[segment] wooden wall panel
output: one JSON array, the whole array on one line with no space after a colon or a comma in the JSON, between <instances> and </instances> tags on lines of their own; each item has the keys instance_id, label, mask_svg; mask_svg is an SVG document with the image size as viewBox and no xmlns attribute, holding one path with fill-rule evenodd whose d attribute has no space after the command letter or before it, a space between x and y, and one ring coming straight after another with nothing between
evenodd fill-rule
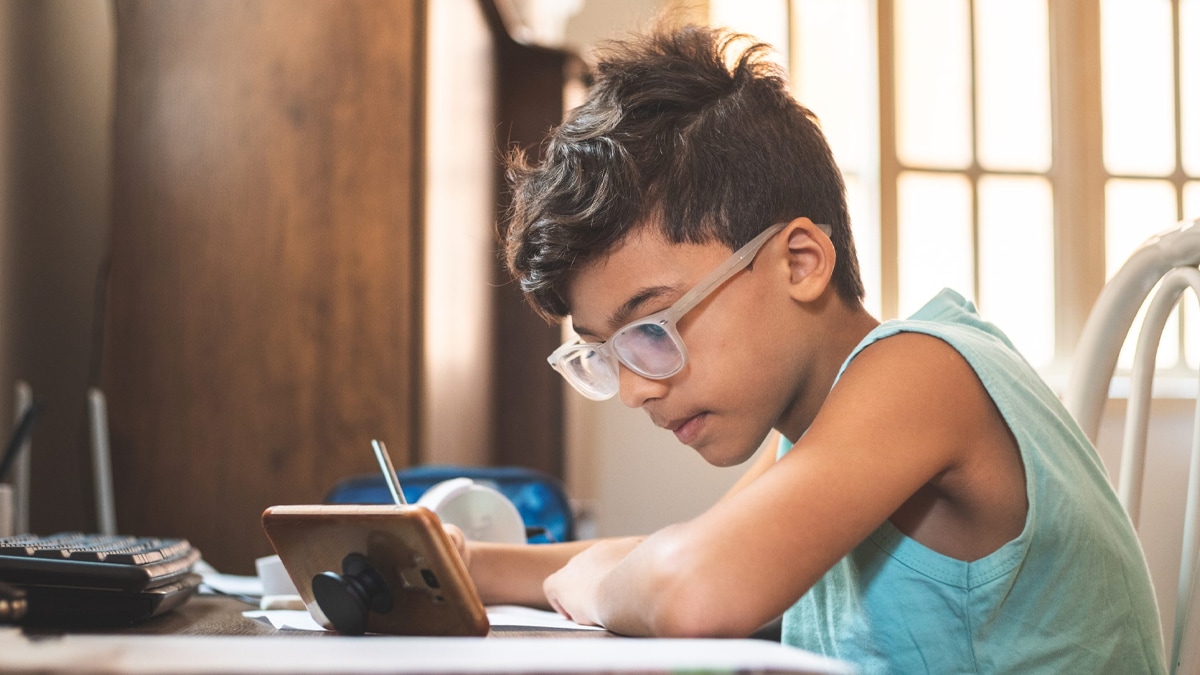
<instances>
[{"instance_id":1,"label":"wooden wall panel","mask_svg":"<svg viewBox=\"0 0 1200 675\"><path fill-rule=\"evenodd\" d=\"M547 366L546 358L561 343L559 327L549 325L533 312L501 263L497 265L493 331L496 357L493 367L495 436L491 455L495 464L528 466L562 478L564 469L564 383L560 375ZM567 52L517 43L508 35L494 0L480 0L495 37L497 148L521 147L536 157L551 127L560 123L564 114L563 100L567 65L573 57ZM496 180L498 187L498 218L502 218L510 200L502 169L499 165Z\"/></svg>"},{"instance_id":2,"label":"wooden wall panel","mask_svg":"<svg viewBox=\"0 0 1200 675\"><path fill-rule=\"evenodd\" d=\"M247 0L238 2L118 0L112 261L102 379L109 398L119 525L126 532L189 537L221 571L250 573L254 557L271 553L259 523L260 512L270 504L318 502L340 476L375 470L368 440L385 440L398 467L415 457L418 391L422 92L424 12L421 0Z\"/></svg>"}]
</instances>

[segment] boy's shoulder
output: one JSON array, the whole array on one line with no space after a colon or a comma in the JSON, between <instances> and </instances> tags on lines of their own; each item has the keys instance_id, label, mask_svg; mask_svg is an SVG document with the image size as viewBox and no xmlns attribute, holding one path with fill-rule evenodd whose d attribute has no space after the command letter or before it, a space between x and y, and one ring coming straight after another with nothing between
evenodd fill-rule
<instances>
[{"instance_id":1,"label":"boy's shoulder","mask_svg":"<svg viewBox=\"0 0 1200 675\"><path fill-rule=\"evenodd\" d=\"M896 496L887 517L904 533L937 552L961 559L974 559L990 553L1020 533L1026 517L1025 478L1018 443L973 366L956 347L939 336L925 332L883 330L882 337L864 343L847 363L801 444L840 458L843 462L826 464L832 481L854 476Z\"/></svg>"}]
</instances>

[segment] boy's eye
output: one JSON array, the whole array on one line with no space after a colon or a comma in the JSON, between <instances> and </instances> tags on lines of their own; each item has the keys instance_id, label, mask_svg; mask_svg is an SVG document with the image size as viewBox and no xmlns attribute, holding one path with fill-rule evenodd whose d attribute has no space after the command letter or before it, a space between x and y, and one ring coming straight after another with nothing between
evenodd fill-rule
<instances>
[{"instance_id":1,"label":"boy's eye","mask_svg":"<svg viewBox=\"0 0 1200 675\"><path fill-rule=\"evenodd\" d=\"M630 340L642 342L656 342L667 338L667 332L660 324L654 323L647 323L634 326L621 337L625 340Z\"/></svg>"},{"instance_id":2,"label":"boy's eye","mask_svg":"<svg viewBox=\"0 0 1200 675\"><path fill-rule=\"evenodd\" d=\"M653 376L661 376L677 371L682 365L683 355L674 341L671 334L663 323L649 322L631 326L616 336L614 346L620 358L629 366L639 372Z\"/></svg>"}]
</instances>

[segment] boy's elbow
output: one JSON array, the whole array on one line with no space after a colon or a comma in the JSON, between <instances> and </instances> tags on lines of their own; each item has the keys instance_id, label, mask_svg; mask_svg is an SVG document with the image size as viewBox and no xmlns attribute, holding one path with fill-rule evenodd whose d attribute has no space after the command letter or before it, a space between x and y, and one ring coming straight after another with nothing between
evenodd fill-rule
<instances>
[{"instance_id":1,"label":"boy's elbow","mask_svg":"<svg viewBox=\"0 0 1200 675\"><path fill-rule=\"evenodd\" d=\"M707 593L684 589L662 598L654 619L654 634L660 637L683 638L743 638L749 636L758 626L740 619L740 608L726 602L714 601Z\"/></svg>"},{"instance_id":2,"label":"boy's elbow","mask_svg":"<svg viewBox=\"0 0 1200 675\"><path fill-rule=\"evenodd\" d=\"M651 601L650 632L656 637L689 638L742 638L750 635L759 628L760 622L748 615L745 598L728 597L719 590L724 584L713 583L712 571L683 551L664 550L656 566L656 590Z\"/></svg>"},{"instance_id":3,"label":"boy's elbow","mask_svg":"<svg viewBox=\"0 0 1200 675\"><path fill-rule=\"evenodd\" d=\"M658 637L675 638L745 638L751 632L744 630L732 623L717 616L694 603L674 603L662 609L655 618L654 635Z\"/></svg>"}]
</instances>

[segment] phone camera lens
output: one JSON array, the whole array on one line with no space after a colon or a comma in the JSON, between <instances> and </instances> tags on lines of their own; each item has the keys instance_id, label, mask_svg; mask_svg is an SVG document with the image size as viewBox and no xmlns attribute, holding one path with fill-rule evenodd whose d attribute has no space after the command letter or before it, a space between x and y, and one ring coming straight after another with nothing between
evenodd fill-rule
<instances>
[{"instance_id":1,"label":"phone camera lens","mask_svg":"<svg viewBox=\"0 0 1200 675\"><path fill-rule=\"evenodd\" d=\"M429 569L421 569L421 575L427 585L432 588L440 588L440 584L435 574Z\"/></svg>"}]
</instances>

